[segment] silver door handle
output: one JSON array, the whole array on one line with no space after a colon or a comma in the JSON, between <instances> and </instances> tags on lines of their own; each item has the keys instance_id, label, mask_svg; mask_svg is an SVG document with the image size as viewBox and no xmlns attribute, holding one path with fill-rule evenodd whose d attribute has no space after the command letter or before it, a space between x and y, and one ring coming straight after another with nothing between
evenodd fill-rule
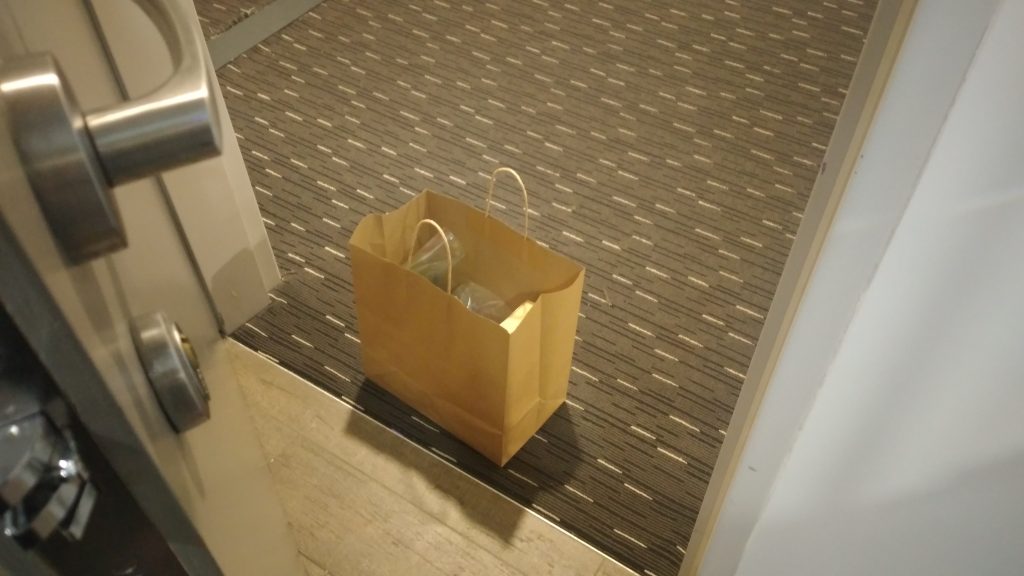
<instances>
[{"instance_id":1,"label":"silver door handle","mask_svg":"<svg viewBox=\"0 0 1024 576\"><path fill-rule=\"evenodd\" d=\"M180 0L135 0L158 29L169 49L174 67L172 74L162 85L144 96L86 114L85 121L108 182L113 186L153 175L172 168L217 155L221 147L220 125L216 102L212 94L213 76L205 57L205 42L192 24L190 16Z\"/></svg>"},{"instance_id":2,"label":"silver door handle","mask_svg":"<svg viewBox=\"0 0 1024 576\"><path fill-rule=\"evenodd\" d=\"M77 264L122 248L128 243L111 187L217 155L221 145L221 130L213 88L213 73L207 65L205 45L181 0L135 0L159 29L172 55L174 70L167 82L146 96L83 114L56 61L48 54L32 54L0 62L0 105L5 109L7 127L25 168L25 173L57 243L69 261Z\"/></svg>"}]
</instances>

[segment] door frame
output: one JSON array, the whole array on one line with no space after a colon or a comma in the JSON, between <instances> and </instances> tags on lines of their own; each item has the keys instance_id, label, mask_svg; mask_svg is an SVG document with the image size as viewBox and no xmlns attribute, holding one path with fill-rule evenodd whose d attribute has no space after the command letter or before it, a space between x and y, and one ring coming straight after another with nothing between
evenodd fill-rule
<instances>
[{"instance_id":1,"label":"door frame","mask_svg":"<svg viewBox=\"0 0 1024 576\"><path fill-rule=\"evenodd\" d=\"M803 404L790 404L785 408L792 428L767 450L771 466L759 468L758 486L739 485L737 474L743 467L752 435L787 341L836 215L856 169L914 14L917 0L879 0L865 43L796 236L766 318L693 530L679 576L732 573L718 570L721 565L737 566L745 544L756 524L777 472L787 455L797 430L809 411L814 395L805 395ZM754 509L759 513L730 514L727 509L727 501L738 499L737 489L746 491L745 512ZM728 542L712 551L711 545L716 538Z\"/></svg>"},{"instance_id":2,"label":"door frame","mask_svg":"<svg viewBox=\"0 0 1024 576\"><path fill-rule=\"evenodd\" d=\"M771 496L773 486L797 438L854 315L900 223L977 51L1002 0L916 2L912 0L880 0L876 16L812 195L804 223L799 232L771 308L706 497L680 575L735 575L747 545Z\"/></svg>"}]
</instances>

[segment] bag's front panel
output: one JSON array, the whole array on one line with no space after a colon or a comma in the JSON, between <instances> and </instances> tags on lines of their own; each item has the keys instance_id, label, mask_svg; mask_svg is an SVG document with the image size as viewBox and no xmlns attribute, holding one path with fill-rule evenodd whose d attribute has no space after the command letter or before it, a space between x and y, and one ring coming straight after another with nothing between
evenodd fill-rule
<instances>
[{"instance_id":1,"label":"bag's front panel","mask_svg":"<svg viewBox=\"0 0 1024 576\"><path fill-rule=\"evenodd\" d=\"M407 403L428 414L431 410L426 404L429 399L415 383L415 378L401 362L395 362L401 350L414 346L413 337L404 331L403 327L407 313L405 303L407 285L391 264L358 248L353 248L352 255L353 282L364 372L369 379L384 387Z\"/></svg>"}]
</instances>

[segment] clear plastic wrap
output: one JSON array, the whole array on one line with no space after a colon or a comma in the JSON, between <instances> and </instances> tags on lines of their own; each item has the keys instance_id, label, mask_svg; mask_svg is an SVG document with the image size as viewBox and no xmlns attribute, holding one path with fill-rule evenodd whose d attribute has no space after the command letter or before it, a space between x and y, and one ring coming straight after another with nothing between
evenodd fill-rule
<instances>
[{"instance_id":1,"label":"clear plastic wrap","mask_svg":"<svg viewBox=\"0 0 1024 576\"><path fill-rule=\"evenodd\" d=\"M466 255L461 243L451 231L444 230L432 220L423 220L417 226L418 233L420 224L429 224L435 226L436 233L418 250L410 258L406 267L412 271L425 277L431 282L443 290L450 290L450 272ZM512 314L513 310L506 302L490 290L472 281L467 281L456 288L450 293L471 311L500 324ZM442 229L448 246L447 251L441 235ZM451 253L451 261L449 262L448 249Z\"/></svg>"},{"instance_id":2,"label":"clear plastic wrap","mask_svg":"<svg viewBox=\"0 0 1024 576\"><path fill-rule=\"evenodd\" d=\"M495 322L500 323L510 316L513 310L505 301L488 289L474 282L469 281L460 285L454 290L453 295L470 310Z\"/></svg>"},{"instance_id":3,"label":"clear plastic wrap","mask_svg":"<svg viewBox=\"0 0 1024 576\"><path fill-rule=\"evenodd\" d=\"M449 289L446 283L449 267L449 262L444 243L439 234L434 234L412 257L407 266L412 271L425 277L434 284L443 290ZM454 269L465 255L464 248L452 232L446 230L445 233L451 253L451 265Z\"/></svg>"}]
</instances>

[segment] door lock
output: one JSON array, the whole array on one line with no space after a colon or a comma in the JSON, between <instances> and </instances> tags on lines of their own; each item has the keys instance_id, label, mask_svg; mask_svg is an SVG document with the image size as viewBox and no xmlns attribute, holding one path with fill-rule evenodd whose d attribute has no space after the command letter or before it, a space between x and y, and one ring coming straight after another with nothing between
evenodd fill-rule
<instances>
[{"instance_id":1,"label":"door lock","mask_svg":"<svg viewBox=\"0 0 1024 576\"><path fill-rule=\"evenodd\" d=\"M132 324L132 333L136 349L150 383L163 410L171 425L177 432L182 433L210 419L209 393L199 366L198 358L190 342L177 325L169 320L160 312L134 318Z\"/></svg>"}]
</instances>

